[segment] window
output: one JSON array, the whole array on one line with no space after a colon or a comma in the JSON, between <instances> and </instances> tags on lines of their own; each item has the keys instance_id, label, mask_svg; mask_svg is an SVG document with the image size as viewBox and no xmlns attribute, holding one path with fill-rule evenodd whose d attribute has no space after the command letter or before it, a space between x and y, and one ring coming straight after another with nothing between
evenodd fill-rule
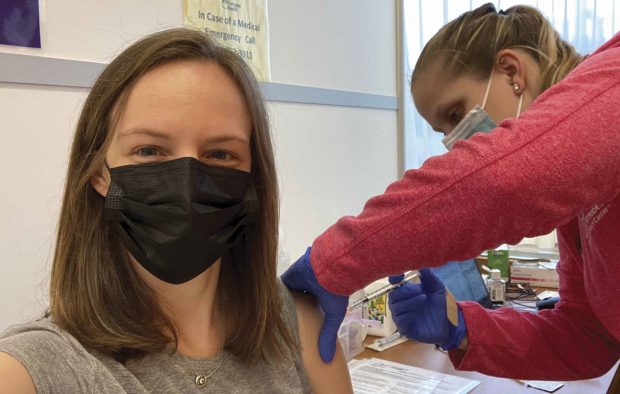
<instances>
[{"instance_id":1,"label":"window","mask_svg":"<svg viewBox=\"0 0 620 394\"><path fill-rule=\"evenodd\" d=\"M418 115L414 107L409 90L411 74L421 50L425 44L437 31L441 26L463 13L488 2L477 0L445 0L441 1L407 0L403 2L403 45L405 52L403 58L403 74L401 79L406 86L402 90L406 93L404 103L404 142L403 147L404 169L418 168L427 158L446 152L441 142L441 136L432 130L428 124ZM584 54L590 53L609 39L620 25L620 9L617 14L616 9L620 7L620 0L533 0L505 1L492 1L498 10L507 9L514 5L523 4L538 8L548 18L563 38L573 44L579 53Z\"/></svg>"}]
</instances>

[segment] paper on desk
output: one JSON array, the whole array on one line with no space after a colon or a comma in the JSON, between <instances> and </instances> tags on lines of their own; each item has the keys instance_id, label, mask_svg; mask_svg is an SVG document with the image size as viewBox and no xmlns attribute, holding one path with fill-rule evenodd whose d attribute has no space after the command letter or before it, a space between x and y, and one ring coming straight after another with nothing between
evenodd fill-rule
<instances>
[{"instance_id":1,"label":"paper on desk","mask_svg":"<svg viewBox=\"0 0 620 394\"><path fill-rule=\"evenodd\" d=\"M372 358L361 360L352 360L349 364L349 370L355 394L398 394L407 393L465 394L477 386L481 382L455 376L384 360Z\"/></svg>"},{"instance_id":2,"label":"paper on desk","mask_svg":"<svg viewBox=\"0 0 620 394\"><path fill-rule=\"evenodd\" d=\"M526 381L518 380L527 386L551 393L552 393L565 385L563 382L551 381L533 381L535 380Z\"/></svg>"},{"instance_id":3,"label":"paper on desk","mask_svg":"<svg viewBox=\"0 0 620 394\"><path fill-rule=\"evenodd\" d=\"M546 290L537 295L538 300L539 299L542 300L549 297L557 297L559 296L559 292L558 291L554 291Z\"/></svg>"}]
</instances>

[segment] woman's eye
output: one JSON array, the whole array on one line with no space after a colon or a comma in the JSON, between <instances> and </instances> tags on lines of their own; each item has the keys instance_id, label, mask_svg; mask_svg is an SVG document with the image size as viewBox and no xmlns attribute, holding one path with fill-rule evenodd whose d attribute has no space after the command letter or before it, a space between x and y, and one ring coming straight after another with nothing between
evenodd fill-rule
<instances>
[{"instance_id":1,"label":"woman's eye","mask_svg":"<svg viewBox=\"0 0 620 394\"><path fill-rule=\"evenodd\" d=\"M449 120L455 124L459 122L461 120L461 116L460 111L451 111L448 116Z\"/></svg>"},{"instance_id":2,"label":"woman's eye","mask_svg":"<svg viewBox=\"0 0 620 394\"><path fill-rule=\"evenodd\" d=\"M155 156L159 155L160 153L159 149L154 147L142 147L135 152L140 156L146 157Z\"/></svg>"},{"instance_id":3,"label":"woman's eye","mask_svg":"<svg viewBox=\"0 0 620 394\"><path fill-rule=\"evenodd\" d=\"M208 157L216 160L225 161L230 160L234 158L234 156L228 152L224 151L213 151L209 153Z\"/></svg>"}]
</instances>

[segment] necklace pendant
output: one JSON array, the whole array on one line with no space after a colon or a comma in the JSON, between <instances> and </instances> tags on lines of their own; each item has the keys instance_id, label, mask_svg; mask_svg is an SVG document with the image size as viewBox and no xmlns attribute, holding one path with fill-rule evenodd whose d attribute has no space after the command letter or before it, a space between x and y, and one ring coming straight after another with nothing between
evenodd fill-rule
<instances>
[{"instance_id":1,"label":"necklace pendant","mask_svg":"<svg viewBox=\"0 0 620 394\"><path fill-rule=\"evenodd\" d=\"M198 374L195 379L195 383L198 388L204 388L207 382L207 377L203 375Z\"/></svg>"}]
</instances>

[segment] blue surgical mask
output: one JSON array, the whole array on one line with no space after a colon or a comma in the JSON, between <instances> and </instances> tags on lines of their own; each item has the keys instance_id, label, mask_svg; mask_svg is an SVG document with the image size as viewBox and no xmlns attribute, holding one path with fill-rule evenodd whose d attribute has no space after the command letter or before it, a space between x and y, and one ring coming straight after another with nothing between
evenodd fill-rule
<instances>
[{"instance_id":1,"label":"blue surgical mask","mask_svg":"<svg viewBox=\"0 0 620 394\"><path fill-rule=\"evenodd\" d=\"M490 89L492 80L494 73L494 68L490 75L482 105L476 105L457 125L449 134L441 140L448 150L451 150L455 142L462 139L467 139L477 132L489 132L494 129L497 125L484 109L486 104ZM520 114L522 105L523 94L521 94L519 98L519 103L516 117L518 118Z\"/></svg>"}]
</instances>

